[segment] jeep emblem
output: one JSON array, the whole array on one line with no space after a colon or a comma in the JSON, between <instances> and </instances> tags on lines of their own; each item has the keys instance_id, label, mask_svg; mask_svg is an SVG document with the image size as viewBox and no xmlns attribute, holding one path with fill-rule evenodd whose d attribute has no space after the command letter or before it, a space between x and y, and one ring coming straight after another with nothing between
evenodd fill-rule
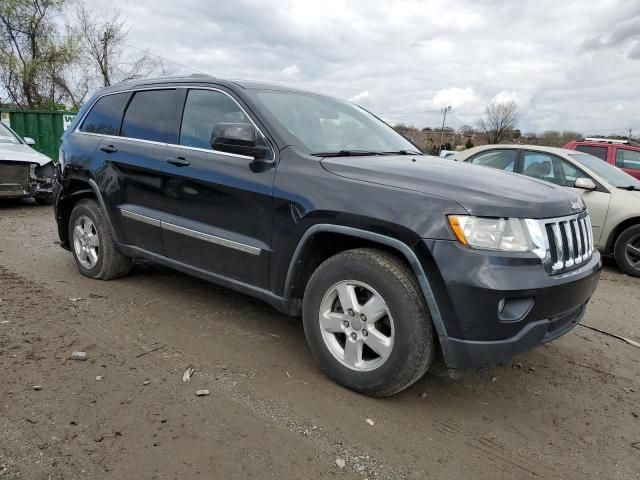
<instances>
[{"instance_id":1,"label":"jeep emblem","mask_svg":"<svg viewBox=\"0 0 640 480\"><path fill-rule=\"evenodd\" d=\"M574 210L580 210L582 209L582 205L580 202L576 201L572 201L571 204L571 208Z\"/></svg>"}]
</instances>

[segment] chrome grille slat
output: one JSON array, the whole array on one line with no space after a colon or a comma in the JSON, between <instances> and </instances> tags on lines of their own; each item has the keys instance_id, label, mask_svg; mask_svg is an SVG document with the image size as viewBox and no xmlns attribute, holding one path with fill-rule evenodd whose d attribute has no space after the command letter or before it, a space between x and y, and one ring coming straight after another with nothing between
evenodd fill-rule
<instances>
[{"instance_id":1,"label":"chrome grille slat","mask_svg":"<svg viewBox=\"0 0 640 480\"><path fill-rule=\"evenodd\" d=\"M575 254L573 246L574 242L573 241L573 233L571 230L571 221L567 221L561 223L563 229L564 229L567 245L566 254L567 258L565 262L565 267L568 268L574 265L575 261Z\"/></svg>"},{"instance_id":2,"label":"chrome grille slat","mask_svg":"<svg viewBox=\"0 0 640 480\"><path fill-rule=\"evenodd\" d=\"M542 230L546 232L548 248L547 257L544 261L546 266L551 269L549 273L557 274L569 270L587 261L592 256L594 249L593 238L589 216L585 212L575 215L552 219L540 220Z\"/></svg>"}]
</instances>

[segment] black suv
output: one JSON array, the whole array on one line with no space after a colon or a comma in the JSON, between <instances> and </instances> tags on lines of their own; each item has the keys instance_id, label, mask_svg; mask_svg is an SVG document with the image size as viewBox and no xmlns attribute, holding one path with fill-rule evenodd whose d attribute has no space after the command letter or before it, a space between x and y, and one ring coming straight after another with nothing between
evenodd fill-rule
<instances>
[{"instance_id":1,"label":"black suv","mask_svg":"<svg viewBox=\"0 0 640 480\"><path fill-rule=\"evenodd\" d=\"M63 137L55 212L61 244L72 251L81 274L104 281L128 274L133 258L147 259L260 298L288 315L301 315L310 350L324 372L344 386L375 396L391 395L410 385L423 375L438 354L449 369L505 361L517 353L563 335L578 323L598 282L601 260L593 245L589 217L579 197L565 188L493 169L429 157L378 118L356 105L324 96L277 86L199 76L136 81L102 89L87 103Z\"/></svg>"}]
</instances>

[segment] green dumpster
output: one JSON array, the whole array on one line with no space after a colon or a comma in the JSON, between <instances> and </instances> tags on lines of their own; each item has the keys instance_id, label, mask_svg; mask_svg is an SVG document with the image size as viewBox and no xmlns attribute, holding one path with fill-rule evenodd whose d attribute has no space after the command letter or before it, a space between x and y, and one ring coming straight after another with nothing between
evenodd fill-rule
<instances>
[{"instance_id":1,"label":"green dumpster","mask_svg":"<svg viewBox=\"0 0 640 480\"><path fill-rule=\"evenodd\" d=\"M76 114L72 112L52 111L40 111L5 109L0 109L0 118L2 122L6 124L23 137L32 137L36 142L33 148L55 160L58 158L58 151L60 144L60 138L65 129L70 125Z\"/></svg>"}]
</instances>

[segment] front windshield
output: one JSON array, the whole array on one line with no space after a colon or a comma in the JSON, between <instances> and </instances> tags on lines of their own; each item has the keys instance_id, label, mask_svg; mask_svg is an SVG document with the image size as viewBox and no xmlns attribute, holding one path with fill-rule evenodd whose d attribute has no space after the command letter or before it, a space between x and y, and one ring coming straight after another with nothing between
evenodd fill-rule
<instances>
[{"instance_id":1,"label":"front windshield","mask_svg":"<svg viewBox=\"0 0 640 480\"><path fill-rule=\"evenodd\" d=\"M636 179L622 170L592 155L583 153L571 153L568 155L601 177L607 182L616 187L626 187L633 186L640 189L640 182Z\"/></svg>"},{"instance_id":2,"label":"front windshield","mask_svg":"<svg viewBox=\"0 0 640 480\"><path fill-rule=\"evenodd\" d=\"M311 154L336 153L343 151L366 153L386 153L407 151L412 152L419 152L418 148L403 137L386 124L362 108L350 103L326 97L311 94L275 91L260 91L256 95L259 100L280 124L297 139Z\"/></svg>"},{"instance_id":3,"label":"front windshield","mask_svg":"<svg viewBox=\"0 0 640 480\"><path fill-rule=\"evenodd\" d=\"M20 142L16 136L1 122L0 123L0 143L4 143L19 144Z\"/></svg>"}]
</instances>

